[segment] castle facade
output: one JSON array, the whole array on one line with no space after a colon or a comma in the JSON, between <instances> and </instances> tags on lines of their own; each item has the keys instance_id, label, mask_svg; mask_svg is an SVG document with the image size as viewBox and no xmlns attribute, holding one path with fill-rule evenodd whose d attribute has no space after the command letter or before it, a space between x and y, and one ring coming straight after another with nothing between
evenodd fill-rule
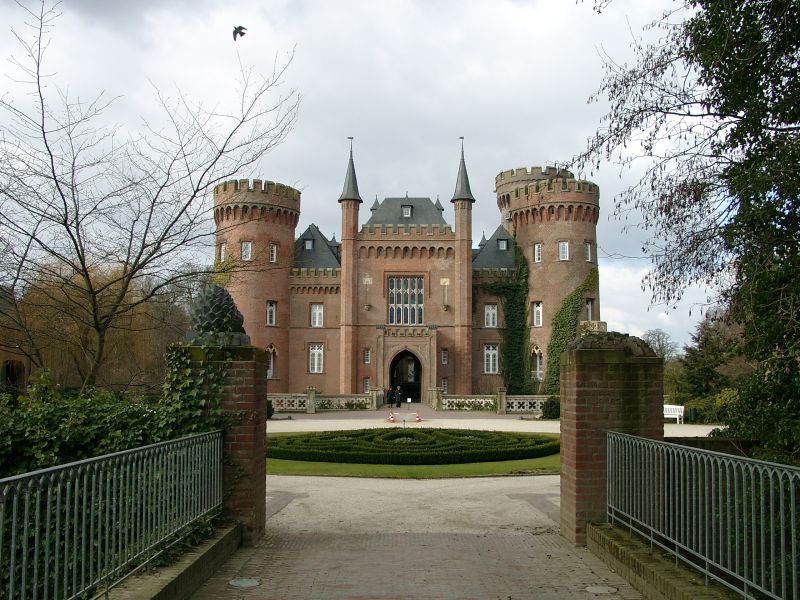
<instances>
[{"instance_id":1,"label":"castle facade","mask_svg":"<svg viewBox=\"0 0 800 600\"><path fill-rule=\"evenodd\" d=\"M517 249L528 265L527 324L519 335L528 336L531 374L536 381L544 378L554 317L566 298L578 290L582 297L579 321L598 321L600 306L597 285L579 290L597 264L596 227L599 211L599 189L591 182L575 179L570 172L551 167L507 170L496 176L496 197L501 223L490 237L473 248L472 209L474 203L462 149L453 198L454 224L445 223L441 202L422 197L391 197L374 203L364 216L351 149L341 196L341 241L326 238L313 223L298 238L294 232L300 217L301 193L289 186L261 180L228 181L214 188L214 215L216 226L217 268L244 318L244 326L254 345L266 349L269 356L269 389L273 392L301 392L311 385L322 393L353 394L402 386L404 396L418 400L436 386L451 394L492 393L503 384L503 301L491 285L514 274Z\"/></svg>"}]
</instances>

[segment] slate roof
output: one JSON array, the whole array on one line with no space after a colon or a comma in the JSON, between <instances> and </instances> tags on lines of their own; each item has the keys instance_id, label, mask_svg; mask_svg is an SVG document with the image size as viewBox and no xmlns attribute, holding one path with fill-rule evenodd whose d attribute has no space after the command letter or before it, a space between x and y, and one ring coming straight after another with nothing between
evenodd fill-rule
<instances>
[{"instance_id":1,"label":"slate roof","mask_svg":"<svg viewBox=\"0 0 800 600\"><path fill-rule=\"evenodd\" d=\"M473 268L503 268L512 269L515 267L513 250L515 241L509 232L501 225L495 231L492 235L480 248L477 254L473 259ZM499 250L499 240L506 240L506 250Z\"/></svg>"},{"instance_id":2,"label":"slate roof","mask_svg":"<svg viewBox=\"0 0 800 600\"><path fill-rule=\"evenodd\" d=\"M353 160L352 146L351 148L346 175L342 193L339 199L339 203L345 200L357 200L360 204L362 201L359 193Z\"/></svg>"},{"instance_id":3,"label":"slate roof","mask_svg":"<svg viewBox=\"0 0 800 600\"><path fill-rule=\"evenodd\" d=\"M372 214L365 225L420 225L424 224L431 225L446 225L443 215L443 208L440 203L436 205L428 197L401 197L397 198L386 198L380 203L376 201L371 210ZM411 218L402 217L402 206L412 206Z\"/></svg>"},{"instance_id":4,"label":"slate roof","mask_svg":"<svg viewBox=\"0 0 800 600\"><path fill-rule=\"evenodd\" d=\"M468 200L474 203L475 199L471 191L467 172L465 164L463 146L462 144L460 163L454 195L451 202L455 202L457 200Z\"/></svg>"},{"instance_id":5,"label":"slate roof","mask_svg":"<svg viewBox=\"0 0 800 600\"><path fill-rule=\"evenodd\" d=\"M315 224L312 223L295 242L293 267L298 268L316 268L320 269L329 268L340 268L339 254L338 249L340 244L334 240L329 240L322 234ZM308 238L313 240L313 247L310 251L305 249L305 242Z\"/></svg>"}]
</instances>

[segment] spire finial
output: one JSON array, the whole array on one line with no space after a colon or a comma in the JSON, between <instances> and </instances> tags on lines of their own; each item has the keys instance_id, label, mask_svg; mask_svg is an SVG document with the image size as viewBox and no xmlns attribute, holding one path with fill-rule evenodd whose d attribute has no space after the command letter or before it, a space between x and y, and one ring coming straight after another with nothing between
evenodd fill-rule
<instances>
[{"instance_id":1,"label":"spire finial","mask_svg":"<svg viewBox=\"0 0 800 600\"><path fill-rule=\"evenodd\" d=\"M347 170L342 193L339 199L339 203L345 200L356 200L361 204L362 200L359 194L353 159L353 136L348 136L350 143L350 152Z\"/></svg>"},{"instance_id":2,"label":"spire finial","mask_svg":"<svg viewBox=\"0 0 800 600\"><path fill-rule=\"evenodd\" d=\"M454 202L457 200L468 200L471 202L476 202L471 192L465 164L464 153L464 136L459 136L461 143L461 155L455 191L453 198L450 202Z\"/></svg>"}]
</instances>

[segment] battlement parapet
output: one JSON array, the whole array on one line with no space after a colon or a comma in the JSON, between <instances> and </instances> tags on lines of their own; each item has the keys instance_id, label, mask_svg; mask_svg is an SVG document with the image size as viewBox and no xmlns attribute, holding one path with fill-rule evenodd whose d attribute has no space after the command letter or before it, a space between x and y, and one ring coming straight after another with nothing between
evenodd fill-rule
<instances>
[{"instance_id":1,"label":"battlement parapet","mask_svg":"<svg viewBox=\"0 0 800 600\"><path fill-rule=\"evenodd\" d=\"M513 191L516 197L535 194L559 194L565 192L576 192L599 197L599 186L587 180L576 179L571 171L554 167L538 167L520 168L504 171L496 176L496 190L499 194L502 187L502 193L508 193Z\"/></svg>"},{"instance_id":2,"label":"battlement parapet","mask_svg":"<svg viewBox=\"0 0 800 600\"><path fill-rule=\"evenodd\" d=\"M502 277L506 277L513 273L515 269L505 268L473 268L473 277L489 278Z\"/></svg>"},{"instance_id":3,"label":"battlement parapet","mask_svg":"<svg viewBox=\"0 0 800 600\"><path fill-rule=\"evenodd\" d=\"M287 185L267 180L253 179L242 179L240 180L229 180L216 185L213 190L215 206L230 203L277 203L287 207L293 205L298 210L301 195L300 191Z\"/></svg>"},{"instance_id":4,"label":"battlement parapet","mask_svg":"<svg viewBox=\"0 0 800 600\"><path fill-rule=\"evenodd\" d=\"M396 237L407 238L407 237L452 238L454 234L449 224L442 225L438 224L382 225L363 225L360 234L362 240L373 239L396 239Z\"/></svg>"},{"instance_id":5,"label":"battlement parapet","mask_svg":"<svg viewBox=\"0 0 800 600\"><path fill-rule=\"evenodd\" d=\"M326 280L331 282L340 280L340 268L295 268L290 269L290 277L293 283L298 279L320 281Z\"/></svg>"}]
</instances>

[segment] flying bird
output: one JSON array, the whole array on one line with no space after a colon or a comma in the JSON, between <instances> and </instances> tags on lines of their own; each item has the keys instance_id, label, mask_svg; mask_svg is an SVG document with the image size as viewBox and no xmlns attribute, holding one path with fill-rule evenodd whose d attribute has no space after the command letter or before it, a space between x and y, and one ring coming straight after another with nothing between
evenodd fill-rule
<instances>
[{"instance_id":1,"label":"flying bird","mask_svg":"<svg viewBox=\"0 0 800 600\"><path fill-rule=\"evenodd\" d=\"M237 36L244 36L247 29L243 26L235 26L233 30L233 38L235 42L237 40Z\"/></svg>"}]
</instances>

